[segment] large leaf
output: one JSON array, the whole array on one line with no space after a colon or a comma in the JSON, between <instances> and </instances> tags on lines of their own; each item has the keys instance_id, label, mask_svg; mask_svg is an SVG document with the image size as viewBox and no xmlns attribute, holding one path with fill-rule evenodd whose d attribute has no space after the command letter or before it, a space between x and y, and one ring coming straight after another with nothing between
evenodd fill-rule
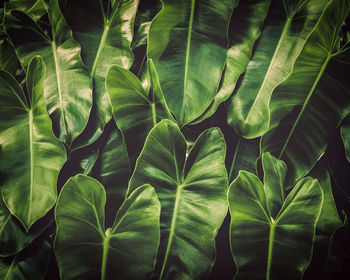
<instances>
[{"instance_id":1,"label":"large leaf","mask_svg":"<svg viewBox=\"0 0 350 280\"><path fill-rule=\"evenodd\" d=\"M0 70L0 97L1 101L0 118L0 169L2 180L0 189L5 203L11 213L19 219L27 230L37 220L46 214L49 209L55 204L57 194L56 185L58 173L66 158L64 146L56 138L52 132L50 119L47 113L43 93L45 73L45 66L39 57L35 57L30 61L27 73L27 87L29 95L29 100L27 100L20 86L12 76L5 72Z\"/></svg>"},{"instance_id":2,"label":"large leaf","mask_svg":"<svg viewBox=\"0 0 350 280\"><path fill-rule=\"evenodd\" d=\"M268 130L270 120L269 103L273 90L287 78L291 72L294 64L300 53L310 33L316 24L328 1L329 0L293 0L289 1L285 0L279 1L272 1L269 13L262 34L251 61L249 63L241 84L237 91L228 103L228 123L241 135L248 138L254 138L262 135Z\"/></svg>"},{"instance_id":3,"label":"large leaf","mask_svg":"<svg viewBox=\"0 0 350 280\"><path fill-rule=\"evenodd\" d=\"M0 258L0 278L6 280L40 280L44 279L46 273L48 268L49 262L49 257L51 246L45 241L40 244L34 244L31 248L11 257L4 258Z\"/></svg>"},{"instance_id":4,"label":"large leaf","mask_svg":"<svg viewBox=\"0 0 350 280\"><path fill-rule=\"evenodd\" d=\"M336 50L338 34L341 27L349 12L349 0L331 1L322 15L317 25L305 44L304 48L294 66L292 74L281 86L276 89L271 100L271 131L264 135L262 139L261 148L263 152L267 151L285 162L288 168L286 185L292 185L309 172L318 159L324 152L330 137L342 120L350 110L350 80L347 74L349 70L350 56L350 47L346 47Z\"/></svg>"},{"instance_id":5,"label":"large leaf","mask_svg":"<svg viewBox=\"0 0 350 280\"><path fill-rule=\"evenodd\" d=\"M62 190L55 209L55 217L57 224L57 233L55 241L55 252L62 279L145 279L148 273L152 272L159 242L159 222L160 206L159 201L152 187L148 185L144 185L136 189L124 203L118 212L113 227L105 229L105 223L104 212L106 196L103 186L95 180L84 175L77 175L68 181Z\"/></svg>"},{"instance_id":6,"label":"large leaf","mask_svg":"<svg viewBox=\"0 0 350 280\"><path fill-rule=\"evenodd\" d=\"M0 41L0 69L5 71L12 75L14 77L16 77L18 82L22 82L18 79L17 74L19 77L20 71L21 73L22 68L14 50L14 48L7 39L5 39Z\"/></svg>"},{"instance_id":7,"label":"large leaf","mask_svg":"<svg viewBox=\"0 0 350 280\"><path fill-rule=\"evenodd\" d=\"M226 0L219 1L207 0L176 1L164 0L162 11L153 19L149 32L147 53L149 58L153 59L166 100L170 109L174 114L178 122L183 126L201 115L215 97L226 58L226 50L228 42L226 33L233 7L237 5L238 1Z\"/></svg>"},{"instance_id":8,"label":"large leaf","mask_svg":"<svg viewBox=\"0 0 350 280\"><path fill-rule=\"evenodd\" d=\"M159 85L158 77L151 60L148 63L148 70L150 77L151 85L149 94L145 91L141 83L135 75L129 71L118 66L112 66L108 73L107 80L107 87L112 103L114 119L122 131L125 137L129 155L132 163L134 163L143 146L145 140L150 130L161 120L167 118L174 119L168 109L164 99L162 91Z\"/></svg>"},{"instance_id":9,"label":"large leaf","mask_svg":"<svg viewBox=\"0 0 350 280\"><path fill-rule=\"evenodd\" d=\"M98 1L74 0L68 0L64 14L68 23L72 29L74 37L82 46L82 56L83 60L89 69L94 83L94 101L92 111L88 125L82 136L74 144L76 147L92 143L102 134L104 126L112 117L110 101L105 84L105 79L109 68L114 64L127 69L132 65L133 55L130 46L133 36L133 26L139 0L104 0Z\"/></svg>"},{"instance_id":10,"label":"large leaf","mask_svg":"<svg viewBox=\"0 0 350 280\"><path fill-rule=\"evenodd\" d=\"M11 10L19 10L26 13L26 14L30 16L36 21L38 21L46 12L45 4L43 0L12 0L8 2L5 2L5 8L6 12L10 11Z\"/></svg>"},{"instance_id":11,"label":"large leaf","mask_svg":"<svg viewBox=\"0 0 350 280\"><path fill-rule=\"evenodd\" d=\"M323 199L322 191L317 180L307 177L298 183L284 200L282 193L274 193L275 197L280 196L283 202L276 217L271 216L271 202L268 193L273 194L276 186L280 186L281 173L276 177L269 177L269 184L262 184L258 177L246 171L241 171L238 176L232 183L229 189L228 198L231 217L230 236L232 254L237 266L237 271L235 279L302 279L302 276L310 261L311 257L316 224L321 210ZM269 165L276 170L282 170L280 163L270 157ZM268 169L265 161L264 170ZM273 173L268 172L265 178Z\"/></svg>"},{"instance_id":12,"label":"large leaf","mask_svg":"<svg viewBox=\"0 0 350 280\"><path fill-rule=\"evenodd\" d=\"M161 240L155 274L161 279L203 279L209 272L215 260L215 236L227 212L226 194L227 190L227 175L225 165L225 159L226 145L222 134L219 129L215 128L207 130L201 134L187 156L186 141L176 125L168 120L163 120L152 129L147 138L141 154L137 161L135 169L129 185L130 192L141 184L149 183L154 187L160 200L162 208L161 213Z\"/></svg>"},{"instance_id":13,"label":"large leaf","mask_svg":"<svg viewBox=\"0 0 350 280\"><path fill-rule=\"evenodd\" d=\"M18 11L12 11L5 16L5 25L6 31L14 45L20 60L23 67L27 67L32 56L37 55L41 56L46 65L45 89L44 92L48 111L53 123L53 129L55 134L58 138L69 146L74 139L82 132L87 123L90 111L92 100L92 94L90 76L80 57L80 46L73 38L71 32L60 11L57 0L50 0L48 10L50 25L50 29L47 33L25 13Z\"/></svg>"},{"instance_id":14,"label":"large leaf","mask_svg":"<svg viewBox=\"0 0 350 280\"><path fill-rule=\"evenodd\" d=\"M254 44L261 32L262 25L266 17L270 4L270 0L247 0L243 1L240 1L238 5L234 10L231 19L228 32L229 40L229 44L227 54L226 66L219 89L214 99L203 115L202 115L192 123L198 123L214 114L220 104L228 99L232 93L236 85L238 78L245 70L249 62Z\"/></svg>"},{"instance_id":15,"label":"large leaf","mask_svg":"<svg viewBox=\"0 0 350 280\"><path fill-rule=\"evenodd\" d=\"M350 115L346 115L348 116L342 121L341 129L340 127L341 137L342 137L345 149L346 156L348 161L350 162Z\"/></svg>"}]
</instances>

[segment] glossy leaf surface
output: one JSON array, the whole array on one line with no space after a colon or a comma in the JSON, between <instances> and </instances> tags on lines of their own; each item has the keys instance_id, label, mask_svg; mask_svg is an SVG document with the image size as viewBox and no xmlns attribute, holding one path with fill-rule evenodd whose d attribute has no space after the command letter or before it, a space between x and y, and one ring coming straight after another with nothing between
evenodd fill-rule
<instances>
[{"instance_id":1,"label":"glossy leaf surface","mask_svg":"<svg viewBox=\"0 0 350 280\"><path fill-rule=\"evenodd\" d=\"M149 32L147 51L148 57L152 59L159 76L160 84L163 90L167 104L181 126L188 123L201 115L214 98L218 88L222 71L225 64L227 43L228 43L226 32L232 11L238 1L226 0L220 1L204 0L178 1L164 0L162 10L153 20Z\"/></svg>"},{"instance_id":2,"label":"glossy leaf surface","mask_svg":"<svg viewBox=\"0 0 350 280\"><path fill-rule=\"evenodd\" d=\"M307 38L313 29L329 0L312 0L308 1L300 0L287 1L283 0L281 1L272 1L268 16L263 30L252 59L249 63L241 84L236 93L228 103L228 122L240 135L249 138L254 138L262 135L268 130L270 119L269 103L273 90L287 78L292 71L293 66L301 51Z\"/></svg>"},{"instance_id":3,"label":"glossy leaf surface","mask_svg":"<svg viewBox=\"0 0 350 280\"><path fill-rule=\"evenodd\" d=\"M0 258L0 278L6 280L40 280L44 279L49 263L49 257L51 246L45 241L38 245L34 245L30 250L24 251L16 255L10 257L4 258Z\"/></svg>"},{"instance_id":4,"label":"glossy leaf surface","mask_svg":"<svg viewBox=\"0 0 350 280\"><path fill-rule=\"evenodd\" d=\"M74 139L81 133L87 124L92 102L92 93L90 76L80 57L80 46L73 38L69 27L65 21L58 6L57 0L49 0L48 12L50 25L49 35L35 22L29 16L22 12L18 11L11 11L5 18L5 25L6 31L14 45L20 60L23 67L27 67L31 58L35 55L40 55L45 63L46 67L45 87L44 91L47 108L53 123L53 129L55 134L58 138L69 146Z\"/></svg>"},{"instance_id":5,"label":"glossy leaf surface","mask_svg":"<svg viewBox=\"0 0 350 280\"><path fill-rule=\"evenodd\" d=\"M295 64L293 72L284 84L275 90L271 103L271 114L273 121L271 125L271 131L263 136L261 146L262 152L267 151L285 162L288 167L286 185L292 185L308 173L325 150L330 137L342 120L350 110L350 81L347 74L349 70L350 54L350 48L336 50L336 45L339 31L342 24L349 12L349 0L341 1L331 1L314 30L308 39L303 50Z\"/></svg>"},{"instance_id":6,"label":"glossy leaf surface","mask_svg":"<svg viewBox=\"0 0 350 280\"><path fill-rule=\"evenodd\" d=\"M173 119L165 102L162 91L159 85L158 77L151 60L148 63L148 69L151 83L150 92L146 93L141 83L135 75L129 71L118 66L112 66L107 77L107 87L112 103L114 119L122 131L125 137L131 162L134 163L143 146L145 140L150 130L161 120L167 118Z\"/></svg>"},{"instance_id":7,"label":"glossy leaf surface","mask_svg":"<svg viewBox=\"0 0 350 280\"><path fill-rule=\"evenodd\" d=\"M57 194L56 185L58 173L66 158L64 147L53 134L51 128L51 121L47 113L43 94L45 71L45 66L39 57L34 57L28 67L26 82L30 100L26 99L23 91L14 78L4 71L0 71L0 97L2 101L0 109L0 170L3 178L0 189L5 203L9 210L14 215L22 222L26 229L29 229L34 222L46 214L49 209L55 204Z\"/></svg>"},{"instance_id":8,"label":"glossy leaf surface","mask_svg":"<svg viewBox=\"0 0 350 280\"><path fill-rule=\"evenodd\" d=\"M115 279L145 279L148 273L152 271L159 242L159 222L160 206L159 201L152 187L148 185L144 185L136 189L124 203L117 213L113 227L105 229L105 221L104 212L106 196L103 186L94 179L83 175L78 175L68 180L62 190L55 209L55 217L57 224L57 233L55 241L55 252L62 279Z\"/></svg>"},{"instance_id":9,"label":"glossy leaf surface","mask_svg":"<svg viewBox=\"0 0 350 280\"><path fill-rule=\"evenodd\" d=\"M5 7L6 12L13 10L19 10L23 12L24 12L31 17L36 21L40 19L40 17L44 15L47 11L46 12L45 4L43 0L12 0L8 2L6 2Z\"/></svg>"},{"instance_id":10,"label":"glossy leaf surface","mask_svg":"<svg viewBox=\"0 0 350 280\"><path fill-rule=\"evenodd\" d=\"M209 272L215 260L215 252L214 241L218 230L227 212L226 194L227 190L227 175L225 165L225 157L226 145L222 134L219 129L215 128L207 130L201 134L186 157L186 141L176 125L168 120L163 120L152 129L147 138L141 154L137 161L135 169L129 185L129 193L140 184L150 183L155 189L162 205L161 216L161 240L155 274L161 279L203 279Z\"/></svg>"},{"instance_id":11,"label":"glossy leaf surface","mask_svg":"<svg viewBox=\"0 0 350 280\"><path fill-rule=\"evenodd\" d=\"M226 61L226 66L219 89L214 99L203 115L191 123L198 123L214 114L220 104L228 99L232 94L239 76L244 72L250 59L254 43L258 38L261 32L262 26L267 14L270 3L270 0L248 0L244 1L240 1L237 7L233 11L228 31L229 43Z\"/></svg>"},{"instance_id":12,"label":"glossy leaf surface","mask_svg":"<svg viewBox=\"0 0 350 280\"><path fill-rule=\"evenodd\" d=\"M0 69L5 71L12 75L12 76L17 78L17 75L22 69L19 61L14 50L14 48L7 39L5 39L0 41ZM16 80L20 82L18 79Z\"/></svg>"},{"instance_id":13,"label":"glossy leaf surface","mask_svg":"<svg viewBox=\"0 0 350 280\"><path fill-rule=\"evenodd\" d=\"M270 182L263 185L255 175L245 171L241 171L238 177L232 183L229 189L228 198L231 217L230 236L232 254L237 266L237 271L235 279L302 279L303 274L311 259L316 224L320 213L323 201L323 194L318 182L310 177L304 179L297 184L283 201L276 218L271 216L271 205L278 205L272 202L276 199L269 200L276 186L280 186L281 170L284 169L276 159L271 161L271 155L268 168L265 153L264 170L271 174L271 168L275 167L274 173L278 174L276 178L270 177ZM281 194L273 193L276 197Z\"/></svg>"},{"instance_id":14,"label":"glossy leaf surface","mask_svg":"<svg viewBox=\"0 0 350 280\"><path fill-rule=\"evenodd\" d=\"M130 47L133 36L133 26L136 12L139 0L101 0L103 1L68 0L64 14L67 21L73 32L74 38L82 45L82 59L90 71L94 86L94 103L88 125L82 136L74 144L76 147L92 143L102 134L104 126L112 118L111 106L105 83L105 79L109 68L113 65L117 65L123 68L127 69L132 65L133 59L133 55Z\"/></svg>"}]
</instances>

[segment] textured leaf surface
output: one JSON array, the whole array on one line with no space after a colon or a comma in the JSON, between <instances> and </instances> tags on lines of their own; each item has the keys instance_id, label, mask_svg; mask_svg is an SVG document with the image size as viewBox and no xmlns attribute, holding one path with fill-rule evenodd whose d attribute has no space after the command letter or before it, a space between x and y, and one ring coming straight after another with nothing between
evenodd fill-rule
<instances>
[{"instance_id":1,"label":"textured leaf surface","mask_svg":"<svg viewBox=\"0 0 350 280\"><path fill-rule=\"evenodd\" d=\"M53 129L55 134L58 138L69 146L74 139L81 133L87 124L92 102L92 93L90 76L80 57L80 46L73 38L70 30L62 15L58 6L57 0L49 0L48 12L50 24L49 32L46 32L27 15L19 11L11 11L5 18L5 25L6 31L14 45L20 60L23 67L27 67L31 58L35 55L40 55L45 63L46 67L45 87L44 91L47 108L53 123Z\"/></svg>"},{"instance_id":2,"label":"textured leaf surface","mask_svg":"<svg viewBox=\"0 0 350 280\"><path fill-rule=\"evenodd\" d=\"M144 185L136 189L124 203L117 214L112 228L105 229L105 221L104 212L106 196L103 186L95 180L84 175L78 175L68 180L62 190L55 209L55 217L57 225L57 233L55 241L55 252L62 279L114 279L117 275L118 279L145 279L148 273L152 271L159 242L159 222L160 206L159 201L152 187L148 185Z\"/></svg>"},{"instance_id":3,"label":"textured leaf surface","mask_svg":"<svg viewBox=\"0 0 350 280\"><path fill-rule=\"evenodd\" d=\"M297 0L287 1L284 0L280 1L272 1L268 16L258 44L251 61L249 63L241 84L236 93L228 103L228 123L241 135L248 138L254 138L262 135L268 130L270 120L269 103L273 90L287 78L292 71L293 66L303 47L307 38L316 24L328 1L329 0Z\"/></svg>"},{"instance_id":4,"label":"textured leaf surface","mask_svg":"<svg viewBox=\"0 0 350 280\"><path fill-rule=\"evenodd\" d=\"M160 200L162 208L161 213L161 241L158 253L158 261L155 272L160 279L203 279L209 272L215 260L215 252L214 241L218 230L227 212L226 194L227 190L227 175L225 165L225 157L226 147L224 139L219 129L215 128L207 130L201 134L186 157L186 141L176 125L168 120L163 120L152 129L147 138L141 154L137 161L135 169L129 185L131 191L141 184L149 183L154 187Z\"/></svg>"},{"instance_id":5,"label":"textured leaf surface","mask_svg":"<svg viewBox=\"0 0 350 280\"><path fill-rule=\"evenodd\" d=\"M261 32L262 25L266 17L270 3L270 0L246 0L244 1L240 1L237 7L233 11L228 31L229 41L226 62L226 66L219 89L214 99L203 115L202 115L192 123L198 123L214 114L220 104L228 99L233 92L239 77L245 70L249 62L254 44Z\"/></svg>"},{"instance_id":6,"label":"textured leaf surface","mask_svg":"<svg viewBox=\"0 0 350 280\"><path fill-rule=\"evenodd\" d=\"M0 170L3 179L0 188L4 201L10 212L18 218L27 229L37 220L46 214L49 209L55 204L57 194L56 185L58 173L66 158L64 147L57 139L52 132L50 119L47 113L43 95L43 86L45 74L45 66L39 57L34 57L29 66L27 72L27 87L30 100L26 99L23 91L14 78L4 71L0 71L0 97L1 101L0 118Z\"/></svg>"},{"instance_id":7,"label":"textured leaf surface","mask_svg":"<svg viewBox=\"0 0 350 280\"><path fill-rule=\"evenodd\" d=\"M271 194L275 186L280 186L280 175L271 180L268 184L263 185L255 175L245 171L241 171L238 177L232 183L229 189L228 198L231 217L230 236L232 254L238 270L234 279L302 279L303 274L311 259L316 224L321 210L323 199L322 191L317 181L309 177L304 179L297 184L285 199L276 217L272 217L270 213L271 205L274 200L269 200L268 189ZM270 173L271 167L275 167L274 172L283 170L279 161L271 162L271 157L267 167L266 155L264 161L264 169Z\"/></svg>"},{"instance_id":8,"label":"textured leaf surface","mask_svg":"<svg viewBox=\"0 0 350 280\"><path fill-rule=\"evenodd\" d=\"M276 89L271 100L271 131L263 136L261 146L262 152L267 151L285 162L288 167L286 185L292 185L308 173L325 150L330 137L342 120L350 110L350 80L347 74L349 72L350 48L336 49L338 34L342 24L349 12L349 0L341 1L331 1L314 30L308 39L303 50L295 64L293 72L287 80L280 87Z\"/></svg>"},{"instance_id":9,"label":"textured leaf surface","mask_svg":"<svg viewBox=\"0 0 350 280\"><path fill-rule=\"evenodd\" d=\"M158 73L160 82L165 98L170 109L174 114L177 120L181 125L185 125L202 114L214 98L218 88L221 75L225 63L227 46L228 42L226 33L233 8L238 1L226 0L220 1L204 0L178 1L164 0L162 11L153 19L149 32L147 53L149 58L153 59L155 67Z\"/></svg>"},{"instance_id":10,"label":"textured leaf surface","mask_svg":"<svg viewBox=\"0 0 350 280\"><path fill-rule=\"evenodd\" d=\"M130 47L133 36L133 26L139 0L101 0L103 1L68 0L64 14L68 23L72 29L74 37L82 46L82 58L90 71L94 86L94 99L92 111L88 125L82 136L74 144L76 147L92 143L102 134L104 126L112 118L111 106L105 83L105 79L109 68L114 64L126 69L131 66L133 59L133 55Z\"/></svg>"}]
</instances>

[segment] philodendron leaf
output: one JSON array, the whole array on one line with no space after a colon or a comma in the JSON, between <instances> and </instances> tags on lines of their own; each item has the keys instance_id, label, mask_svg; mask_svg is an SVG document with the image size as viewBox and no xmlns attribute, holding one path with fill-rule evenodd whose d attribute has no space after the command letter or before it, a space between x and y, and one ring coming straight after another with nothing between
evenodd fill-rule
<instances>
[{"instance_id":1,"label":"philodendron leaf","mask_svg":"<svg viewBox=\"0 0 350 280\"><path fill-rule=\"evenodd\" d=\"M167 118L173 119L173 118L165 102L162 91L159 85L158 77L153 65L152 60L148 60L148 70L150 77L151 85L149 93L145 92L141 83L135 75L129 71L118 66L112 66L108 72L107 81L107 86L112 104L114 118L118 126L122 131L125 137L129 155L133 164L141 150L145 140L150 130L161 120Z\"/></svg>"},{"instance_id":2,"label":"philodendron leaf","mask_svg":"<svg viewBox=\"0 0 350 280\"><path fill-rule=\"evenodd\" d=\"M342 122L340 129L341 137L342 137L345 149L346 156L348 161L350 162L350 113Z\"/></svg>"},{"instance_id":3,"label":"philodendron leaf","mask_svg":"<svg viewBox=\"0 0 350 280\"><path fill-rule=\"evenodd\" d=\"M29 64L27 71L27 77L26 81L29 97L28 101L22 89L13 77L0 69L0 97L1 101L0 112L0 171L3 179L0 188L4 201L11 213L19 219L28 230L34 222L44 215L55 203L57 194L56 185L58 173L66 158L65 149L52 132L50 119L47 113L43 93L45 74L45 66L40 57L34 57Z\"/></svg>"},{"instance_id":4,"label":"philodendron leaf","mask_svg":"<svg viewBox=\"0 0 350 280\"><path fill-rule=\"evenodd\" d=\"M6 12L7 12L11 10L19 10L23 12L24 12L31 17L36 21L40 19L40 17L44 15L47 11L46 12L45 4L43 0L12 0L8 2L5 2L5 8Z\"/></svg>"},{"instance_id":5,"label":"philodendron leaf","mask_svg":"<svg viewBox=\"0 0 350 280\"><path fill-rule=\"evenodd\" d=\"M42 28L27 15L20 11L10 11L5 17L5 25L6 31L14 45L20 60L23 67L27 67L32 56L37 55L41 56L46 65L46 72L44 93L48 111L53 123L53 129L55 134L58 138L69 146L74 139L81 133L87 124L92 102L92 93L90 76L80 57L80 46L73 38L71 32L60 11L57 0L49 0L48 12L51 30L45 33Z\"/></svg>"},{"instance_id":6,"label":"philodendron leaf","mask_svg":"<svg viewBox=\"0 0 350 280\"><path fill-rule=\"evenodd\" d=\"M201 115L209 105L215 96L219 85L221 74L225 64L227 44L228 42L226 33L233 7L237 5L238 1L226 0L219 1L209 0L182 0L178 1L164 0L161 12L153 19L149 32L147 51L148 57L152 59L159 76L160 84L163 90L166 101L170 109L174 114L177 120L182 126L192 121Z\"/></svg>"},{"instance_id":7,"label":"philodendron leaf","mask_svg":"<svg viewBox=\"0 0 350 280\"><path fill-rule=\"evenodd\" d=\"M29 245L48 225L47 221L39 221L32 226L27 233L25 229L22 225L9 211L0 196L0 257L5 257L19 253L23 249Z\"/></svg>"},{"instance_id":8,"label":"philodendron leaf","mask_svg":"<svg viewBox=\"0 0 350 280\"><path fill-rule=\"evenodd\" d=\"M44 241L39 245L31 246L34 248L31 248L11 257L3 258L0 257L0 279L9 280L40 280L44 279L49 263L49 258L50 250L52 249L48 242Z\"/></svg>"},{"instance_id":9,"label":"philodendron leaf","mask_svg":"<svg viewBox=\"0 0 350 280\"><path fill-rule=\"evenodd\" d=\"M104 0L98 1L74 0L68 0L64 14L69 25L72 29L74 37L82 46L82 58L89 69L94 83L94 103L88 125L81 137L79 137L74 145L76 147L92 143L102 134L104 126L112 118L111 106L105 83L105 79L109 68L113 65L117 65L123 68L127 69L132 65L133 55L130 47L133 36L133 26L139 0Z\"/></svg>"},{"instance_id":10,"label":"philodendron leaf","mask_svg":"<svg viewBox=\"0 0 350 280\"><path fill-rule=\"evenodd\" d=\"M279 161L270 157L269 168L266 168L266 160L263 161L264 169L276 168L273 172L269 172L266 176L276 173L275 182L271 177L269 183L263 185L255 175L242 170L229 187L228 198L231 217L230 233L231 251L237 266L237 272L234 279L302 279L303 274L311 259L316 224L320 213L323 201L323 194L318 181L309 177L305 178L298 183L284 200L276 217L271 216L271 202L267 190L272 194L274 188L281 185L281 176L284 168ZM283 198L279 192L273 195Z\"/></svg>"},{"instance_id":11,"label":"philodendron leaf","mask_svg":"<svg viewBox=\"0 0 350 280\"><path fill-rule=\"evenodd\" d=\"M144 185L136 189L124 203L118 211L112 228L105 229L105 221L104 212L106 197L105 191L102 185L94 179L83 175L78 175L69 179L60 194L55 211L55 217L57 225L57 232L55 242L55 252L62 280L73 279L144 279L153 269L159 241L159 224L160 204L154 189L149 185Z\"/></svg>"},{"instance_id":12,"label":"philodendron leaf","mask_svg":"<svg viewBox=\"0 0 350 280\"><path fill-rule=\"evenodd\" d=\"M259 41L251 61L249 63L241 84L237 91L228 103L228 123L241 135L248 138L254 138L262 135L268 130L270 120L269 103L273 90L287 78L292 71L293 66L301 51L309 35L313 29L329 0L293 0L289 1L285 0L279 1L272 1L270 9Z\"/></svg>"},{"instance_id":13,"label":"philodendron leaf","mask_svg":"<svg viewBox=\"0 0 350 280\"><path fill-rule=\"evenodd\" d=\"M148 183L153 185L161 202L161 238L155 273L159 279L203 279L209 272L215 260L215 236L227 212L226 194L227 190L227 175L225 165L225 159L226 145L221 131L216 128L208 129L200 135L187 156L186 157L187 147L186 142L177 125L169 120L163 120L152 129L147 138L141 154L137 161L135 169L129 185L129 192L135 189L138 185Z\"/></svg>"},{"instance_id":14,"label":"philodendron leaf","mask_svg":"<svg viewBox=\"0 0 350 280\"><path fill-rule=\"evenodd\" d=\"M266 17L270 4L270 0L246 0L244 1L240 1L237 7L233 11L228 31L229 43L227 54L226 66L219 89L214 99L203 115L202 115L191 124L195 124L200 122L214 114L220 104L228 99L233 92L234 89L239 76L244 72L249 62L254 44L261 32L262 25Z\"/></svg>"},{"instance_id":15,"label":"philodendron leaf","mask_svg":"<svg viewBox=\"0 0 350 280\"><path fill-rule=\"evenodd\" d=\"M14 77L18 78L17 75L21 72L22 68L19 61L14 49L14 48L7 39L5 39L0 41L0 69L5 71L12 75ZM18 79L17 80L18 82L22 82Z\"/></svg>"},{"instance_id":16,"label":"philodendron leaf","mask_svg":"<svg viewBox=\"0 0 350 280\"><path fill-rule=\"evenodd\" d=\"M315 28L306 41L305 46L295 64L292 73L284 83L275 90L271 100L271 130L263 136L261 144L262 153L267 151L285 162L288 167L286 185L292 185L308 173L325 150L328 142L337 127L350 110L350 81L348 77L350 58L350 48L336 49L338 34L341 27L349 12L350 0L332 0L325 10Z\"/></svg>"}]
</instances>

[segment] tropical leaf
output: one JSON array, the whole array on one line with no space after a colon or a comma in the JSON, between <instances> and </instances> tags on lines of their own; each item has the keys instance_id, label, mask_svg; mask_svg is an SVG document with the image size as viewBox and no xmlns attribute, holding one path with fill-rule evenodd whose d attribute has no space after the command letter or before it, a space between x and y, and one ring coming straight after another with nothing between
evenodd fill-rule
<instances>
[{"instance_id":1,"label":"tropical leaf","mask_svg":"<svg viewBox=\"0 0 350 280\"><path fill-rule=\"evenodd\" d=\"M103 186L95 180L84 175L79 175L70 178L62 190L55 209L55 217L57 224L57 233L55 241L55 252L62 279L115 279L145 279L148 273L152 271L159 242L159 222L160 206L159 201L152 187L148 185L144 185L136 189L124 203L117 213L113 227L105 229L105 223L104 212L106 196Z\"/></svg>"},{"instance_id":2,"label":"tropical leaf","mask_svg":"<svg viewBox=\"0 0 350 280\"><path fill-rule=\"evenodd\" d=\"M302 279L302 276L310 261L311 257L316 224L320 213L323 201L322 191L317 180L308 177L303 179L296 185L285 199L281 183L285 169L282 162L268 155L270 160L266 160L266 153L263 157L264 170L268 171L265 178L275 173L276 177L269 177L269 182L263 185L257 176L242 170L230 186L228 194L229 207L231 216L230 237L232 254L237 266L236 279ZM277 214L275 206L282 204ZM280 191L276 192L279 187Z\"/></svg>"},{"instance_id":3,"label":"tropical leaf","mask_svg":"<svg viewBox=\"0 0 350 280\"><path fill-rule=\"evenodd\" d=\"M5 2L5 8L6 12L13 10L19 10L25 13L31 17L36 21L37 21L47 12L46 9L45 4L43 0L12 0L8 2Z\"/></svg>"},{"instance_id":4,"label":"tropical leaf","mask_svg":"<svg viewBox=\"0 0 350 280\"><path fill-rule=\"evenodd\" d=\"M163 120L152 129L147 138L141 154L137 161L136 166L129 185L129 193L141 184L150 183L155 189L162 205L161 216L161 238L155 274L160 279L203 279L209 272L215 260L215 236L227 212L226 194L227 190L227 175L225 165L225 159L226 145L222 134L219 129L215 128L207 130L201 134L187 156L186 141L176 125L169 120Z\"/></svg>"},{"instance_id":5,"label":"tropical leaf","mask_svg":"<svg viewBox=\"0 0 350 280\"><path fill-rule=\"evenodd\" d=\"M31 248L16 255L10 257L4 258L0 257L0 278L6 280L40 280L44 279L46 273L48 268L49 262L49 256L51 248L48 242L44 241L39 245L35 245Z\"/></svg>"},{"instance_id":6,"label":"tropical leaf","mask_svg":"<svg viewBox=\"0 0 350 280\"><path fill-rule=\"evenodd\" d=\"M292 185L308 173L325 150L330 137L342 120L350 110L350 81L347 74L349 70L350 56L350 48L335 49L339 31L349 12L349 0L340 1L331 1L322 15L313 32L308 38L304 48L294 66L292 74L281 86L276 89L271 100L271 131L263 136L261 146L262 152L267 151L285 162L288 167L286 185Z\"/></svg>"},{"instance_id":7,"label":"tropical leaf","mask_svg":"<svg viewBox=\"0 0 350 280\"><path fill-rule=\"evenodd\" d=\"M71 32L62 15L58 6L57 0L49 0L48 15L50 23L50 31L46 32L26 14L20 11L10 11L5 17L5 28L15 48L23 67L27 67L31 58L35 55L40 55L45 63L46 67L45 87L44 91L47 108L53 123L53 129L56 136L70 147L71 143L83 130L87 123L91 107L92 99L91 81L88 71L81 61L80 54L80 46L73 38Z\"/></svg>"},{"instance_id":8,"label":"tropical leaf","mask_svg":"<svg viewBox=\"0 0 350 280\"><path fill-rule=\"evenodd\" d=\"M162 11L153 19L149 32L147 51L148 57L152 59L159 76L160 84L164 94L166 102L178 121L182 126L199 117L210 104L215 96L219 85L221 74L225 64L228 40L226 33L233 7L237 5L238 1L227 0L219 1L208 0L176 1L164 0Z\"/></svg>"},{"instance_id":9,"label":"tropical leaf","mask_svg":"<svg viewBox=\"0 0 350 280\"><path fill-rule=\"evenodd\" d=\"M107 77L107 86L112 104L114 118L118 126L122 131L125 137L128 150L132 165L134 165L136 158L140 152L147 136L150 130L161 120L167 118L174 120L168 109L164 99L162 91L159 85L158 76L150 59L148 66L151 84L150 92L146 93L143 88L141 83L135 75L129 71L118 66L112 66L109 71Z\"/></svg>"},{"instance_id":10,"label":"tropical leaf","mask_svg":"<svg viewBox=\"0 0 350 280\"><path fill-rule=\"evenodd\" d=\"M342 137L345 149L347 159L350 163L350 115L346 115L348 116L343 120L340 128L341 136Z\"/></svg>"},{"instance_id":11,"label":"tropical leaf","mask_svg":"<svg viewBox=\"0 0 350 280\"><path fill-rule=\"evenodd\" d=\"M22 81L22 77L21 73L22 68L13 47L7 39L4 39L0 41L0 69L5 71L12 75L13 77L17 78L17 81L20 82Z\"/></svg>"},{"instance_id":12,"label":"tropical leaf","mask_svg":"<svg viewBox=\"0 0 350 280\"><path fill-rule=\"evenodd\" d=\"M228 103L228 122L240 135L249 138L255 138L264 134L268 130L270 119L269 104L272 92L277 86L287 79L292 70L293 66L301 51L309 35L315 26L326 5L330 1L326 0L293 0L289 1L283 0L281 1L272 1L269 13L266 20L264 28L251 61L249 63L241 84L237 91Z\"/></svg>"},{"instance_id":13,"label":"tropical leaf","mask_svg":"<svg viewBox=\"0 0 350 280\"><path fill-rule=\"evenodd\" d=\"M113 64L127 69L132 65L133 55L130 47L133 36L133 26L139 0L105 0L97 1L73 0L68 0L64 13L67 21L73 32L74 38L82 45L82 58L90 71L94 86L94 98L92 110L88 125L83 134L77 140L74 144L76 148L92 143L102 134L104 126L112 118L111 106L105 83L105 79L109 69Z\"/></svg>"},{"instance_id":14,"label":"tropical leaf","mask_svg":"<svg viewBox=\"0 0 350 280\"><path fill-rule=\"evenodd\" d=\"M64 146L56 138L52 132L50 119L47 113L43 95L45 72L45 66L40 57L34 57L29 64L27 71L27 78L26 82L29 95L28 101L22 89L13 77L0 69L0 97L1 101L0 118L0 171L2 179L0 189L5 203L10 212L19 219L27 230L55 204L57 194L56 185L58 173L66 158Z\"/></svg>"},{"instance_id":15,"label":"tropical leaf","mask_svg":"<svg viewBox=\"0 0 350 280\"><path fill-rule=\"evenodd\" d=\"M270 0L248 0L244 1L240 1L237 7L233 11L228 31L229 43L227 53L226 66L219 89L214 99L210 105L202 115L191 124L198 123L209 117L215 113L219 105L230 97L236 85L238 78L245 70L250 59L254 43L260 35L262 27L268 11L270 3Z\"/></svg>"}]
</instances>

